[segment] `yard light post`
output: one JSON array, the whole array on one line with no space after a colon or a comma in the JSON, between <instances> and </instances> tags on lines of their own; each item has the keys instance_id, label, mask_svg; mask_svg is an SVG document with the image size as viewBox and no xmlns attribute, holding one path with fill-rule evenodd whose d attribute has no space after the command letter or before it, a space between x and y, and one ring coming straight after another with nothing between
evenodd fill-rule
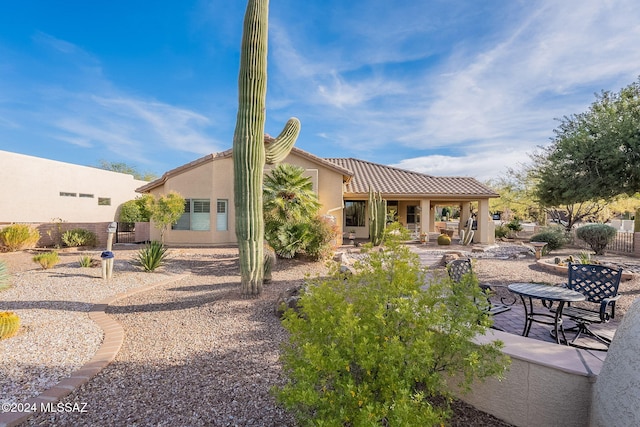
<instances>
[{"instance_id":1,"label":"yard light post","mask_svg":"<svg viewBox=\"0 0 640 427\"><path fill-rule=\"evenodd\" d=\"M113 237L117 230L117 222L111 222L107 228L108 237L107 238L107 247L106 251L103 251L101 255L102 263L102 279L111 279L113 271L113 265L114 255L112 251Z\"/></svg>"}]
</instances>

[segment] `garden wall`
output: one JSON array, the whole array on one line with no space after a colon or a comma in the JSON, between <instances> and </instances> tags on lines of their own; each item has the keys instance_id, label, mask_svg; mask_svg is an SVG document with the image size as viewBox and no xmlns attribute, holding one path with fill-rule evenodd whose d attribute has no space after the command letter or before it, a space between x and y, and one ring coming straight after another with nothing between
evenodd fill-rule
<instances>
[{"instance_id":1,"label":"garden wall","mask_svg":"<svg viewBox=\"0 0 640 427\"><path fill-rule=\"evenodd\" d=\"M605 352L589 351L535 340L491 329L485 336L478 337L477 341L483 343L500 339L505 345L503 352L511 357L512 363L502 382L494 378L473 384L470 394L458 394L462 400L513 425L525 427L532 426L587 426L590 421L593 390L595 382L603 364Z\"/></svg>"}]
</instances>

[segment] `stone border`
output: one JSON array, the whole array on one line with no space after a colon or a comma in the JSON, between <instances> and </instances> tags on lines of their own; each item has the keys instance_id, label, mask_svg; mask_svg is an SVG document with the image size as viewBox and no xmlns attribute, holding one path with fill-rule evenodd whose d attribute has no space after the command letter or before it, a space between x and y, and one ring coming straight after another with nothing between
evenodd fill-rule
<instances>
[{"instance_id":1,"label":"stone border","mask_svg":"<svg viewBox=\"0 0 640 427\"><path fill-rule=\"evenodd\" d=\"M536 261L537 265L538 265L544 269L550 271L554 273L568 275L568 266L564 265L558 265L552 262L547 262L547 260L542 259ZM626 281L633 279L635 277L634 273L628 272L623 271L621 275L621 280Z\"/></svg>"},{"instance_id":2,"label":"stone border","mask_svg":"<svg viewBox=\"0 0 640 427\"><path fill-rule=\"evenodd\" d=\"M189 276L189 274L182 274L161 282L139 288L107 298L92 305L88 317L97 324L104 331L104 337L99 349L91 359L68 377L61 380L55 385L22 403L31 407L35 406L37 410L33 412L14 412L0 413L0 427L11 427L19 425L38 412L41 407L48 404L54 404L86 383L114 360L118 353L124 341L124 330L121 324L106 314L108 306L118 300L164 285L177 281Z\"/></svg>"}]
</instances>

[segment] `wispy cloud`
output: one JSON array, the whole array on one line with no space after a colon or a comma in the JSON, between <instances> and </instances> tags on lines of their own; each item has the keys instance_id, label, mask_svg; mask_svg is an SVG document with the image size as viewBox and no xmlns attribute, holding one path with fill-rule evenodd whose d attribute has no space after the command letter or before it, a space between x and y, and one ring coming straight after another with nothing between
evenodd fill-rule
<instances>
[{"instance_id":1,"label":"wispy cloud","mask_svg":"<svg viewBox=\"0 0 640 427\"><path fill-rule=\"evenodd\" d=\"M102 74L100 61L75 45L43 33L37 33L33 38L41 45L62 56L56 60L64 64L64 76L53 73L49 82L30 81L28 76L22 78L20 89L14 89L10 103L17 104L17 99L29 105L29 109L4 108L0 100L0 111L4 111L0 126L8 127L13 123L30 123L42 139L57 140L82 149L92 149L103 157L117 158L126 152L128 160L139 163L150 163L149 152L153 150L201 155L227 148L227 144L222 144L210 135L213 121L196 111L127 92L124 88L119 88Z\"/></svg>"},{"instance_id":2,"label":"wispy cloud","mask_svg":"<svg viewBox=\"0 0 640 427\"><path fill-rule=\"evenodd\" d=\"M349 27L351 44L335 43L322 51L303 35L288 33L284 27L277 27L275 63L289 86L295 88L306 99L296 105L315 103L329 107L324 113L315 108L313 115L332 125L316 133L332 139L334 145L349 151L380 156L384 152L394 153L393 146L404 146L425 154L399 162L404 167L415 167L433 174L470 173L481 175L501 171L514 164L515 159L526 160L526 153L548 142L556 125L555 118L582 111L593 99L593 92L608 88L615 90L636 79L640 62L640 5L633 0L547 2L505 4L503 16L490 15L495 19L485 34L466 33L445 52L436 43L475 19L482 19L482 9L475 17L471 8L441 8L436 15L442 22L430 21L420 9L427 7L425 1L407 8L380 5L386 11L370 16L350 16L330 25ZM428 57L436 54L445 59L432 66ZM292 59L293 66L285 71L284 63ZM442 156L442 150L449 150L451 154ZM586 97L584 88L592 88Z\"/></svg>"}]
</instances>

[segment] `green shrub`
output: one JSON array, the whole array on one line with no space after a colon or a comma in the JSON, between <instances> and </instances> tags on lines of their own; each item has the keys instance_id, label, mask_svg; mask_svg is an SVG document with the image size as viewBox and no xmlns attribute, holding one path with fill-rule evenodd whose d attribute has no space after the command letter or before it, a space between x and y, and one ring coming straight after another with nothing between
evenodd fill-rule
<instances>
[{"instance_id":1,"label":"green shrub","mask_svg":"<svg viewBox=\"0 0 640 427\"><path fill-rule=\"evenodd\" d=\"M36 255L32 258L33 261L40 264L43 269L48 269L53 267L59 263L59 257L58 252L54 251L51 252L47 252Z\"/></svg>"},{"instance_id":2,"label":"green shrub","mask_svg":"<svg viewBox=\"0 0 640 427\"><path fill-rule=\"evenodd\" d=\"M65 231L62 235L62 240L65 245L71 247L87 246L94 247L97 245L97 235L91 231L84 229L78 228Z\"/></svg>"},{"instance_id":3,"label":"green shrub","mask_svg":"<svg viewBox=\"0 0 640 427\"><path fill-rule=\"evenodd\" d=\"M530 238L530 242L546 242L547 244L542 250L542 254L546 255L554 250L558 250L568 243L569 239L563 227L561 226L551 226L543 228L541 231Z\"/></svg>"},{"instance_id":4,"label":"green shrub","mask_svg":"<svg viewBox=\"0 0 640 427\"><path fill-rule=\"evenodd\" d=\"M331 221L329 219L318 216L308 224L309 229L308 238L304 246L304 253L311 258L315 260L320 260L329 258L332 254L335 248L335 244L338 233L338 227Z\"/></svg>"},{"instance_id":5,"label":"green shrub","mask_svg":"<svg viewBox=\"0 0 640 427\"><path fill-rule=\"evenodd\" d=\"M147 272L151 272L157 269L167 257L167 249L160 241L152 241L143 248L139 250L133 263L142 267Z\"/></svg>"},{"instance_id":6,"label":"green shrub","mask_svg":"<svg viewBox=\"0 0 640 427\"><path fill-rule=\"evenodd\" d=\"M576 236L586 242L597 255L603 255L606 247L617 235L617 231L615 228L605 224L590 224L578 228L576 231Z\"/></svg>"},{"instance_id":7,"label":"green shrub","mask_svg":"<svg viewBox=\"0 0 640 427\"><path fill-rule=\"evenodd\" d=\"M10 276L9 271L4 261L0 260L0 290L2 290L6 289L10 287Z\"/></svg>"},{"instance_id":8,"label":"green shrub","mask_svg":"<svg viewBox=\"0 0 640 427\"><path fill-rule=\"evenodd\" d=\"M23 224L12 224L0 230L0 240L9 251L15 251L35 247L40 238L40 234L38 230L31 226Z\"/></svg>"},{"instance_id":9,"label":"green shrub","mask_svg":"<svg viewBox=\"0 0 640 427\"><path fill-rule=\"evenodd\" d=\"M509 234L509 228L505 225L498 225L495 229L495 237L498 238L506 238Z\"/></svg>"},{"instance_id":10,"label":"green shrub","mask_svg":"<svg viewBox=\"0 0 640 427\"><path fill-rule=\"evenodd\" d=\"M425 273L417 256L408 247L388 238L382 251L368 250L368 259L355 264L355 274L345 276L336 269L330 277L311 280L298 305L299 313L289 308L284 317L283 324L289 334L289 341L282 347L281 360L288 379L287 384L273 389L278 401L295 415L301 425L364 426L444 425L449 412L448 404L452 396L448 384L456 377L464 390L476 378L502 375L508 363L508 358L502 354L500 341L482 345L472 343L476 334L485 332L491 323L490 317L474 301L487 300L476 281L454 284L447 278L432 279L429 287L423 291Z\"/></svg>"},{"instance_id":11,"label":"green shrub","mask_svg":"<svg viewBox=\"0 0 640 427\"><path fill-rule=\"evenodd\" d=\"M517 232L522 231L523 228L519 219L515 218L505 225L510 230L514 232Z\"/></svg>"},{"instance_id":12,"label":"green shrub","mask_svg":"<svg viewBox=\"0 0 640 427\"><path fill-rule=\"evenodd\" d=\"M301 222L299 223L287 223L281 224L274 228L265 229L265 238L270 246L273 248L278 256L289 259L294 257L298 253L302 253L307 243L311 238L310 224Z\"/></svg>"}]
</instances>

